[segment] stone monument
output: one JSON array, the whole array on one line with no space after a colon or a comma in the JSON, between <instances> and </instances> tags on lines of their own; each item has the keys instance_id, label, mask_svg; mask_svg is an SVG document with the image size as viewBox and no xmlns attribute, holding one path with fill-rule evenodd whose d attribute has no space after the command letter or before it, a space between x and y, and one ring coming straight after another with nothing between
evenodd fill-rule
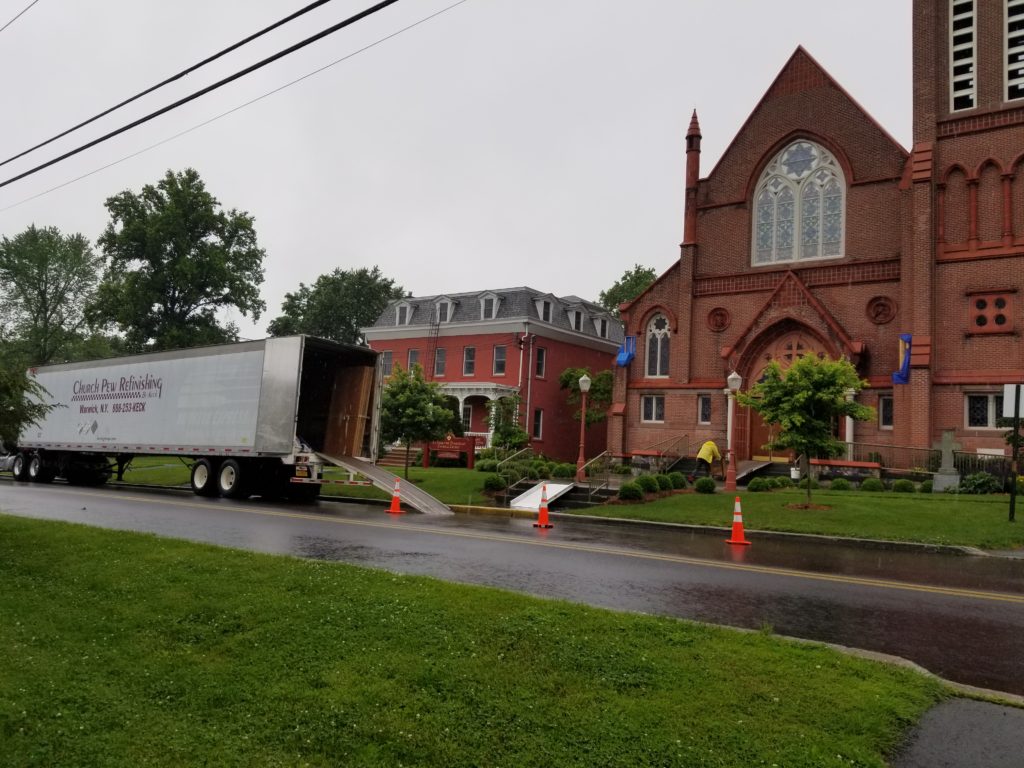
<instances>
[{"instance_id":1,"label":"stone monument","mask_svg":"<svg viewBox=\"0 0 1024 768\"><path fill-rule=\"evenodd\" d=\"M941 465L933 478L932 493L942 493L948 488L959 486L960 476L954 465L954 451L962 447L954 441L954 430L944 430L941 442L933 446L941 451Z\"/></svg>"}]
</instances>

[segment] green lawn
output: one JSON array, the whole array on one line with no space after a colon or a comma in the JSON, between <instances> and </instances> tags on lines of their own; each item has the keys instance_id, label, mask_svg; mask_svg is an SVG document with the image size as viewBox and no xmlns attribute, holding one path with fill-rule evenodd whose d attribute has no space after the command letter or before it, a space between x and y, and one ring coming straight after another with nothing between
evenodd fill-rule
<instances>
[{"instance_id":1,"label":"green lawn","mask_svg":"<svg viewBox=\"0 0 1024 768\"><path fill-rule=\"evenodd\" d=\"M806 491L790 490L750 493L739 491L745 528L767 530L979 547L989 549L1007 549L1024 547L1024 499L1020 500L1016 523L1008 523L1008 495L982 496L935 494L870 493L855 491L813 490L812 503L830 508L823 510L788 509L787 505L804 503ZM711 495L692 493L672 495L641 504L613 504L588 510L588 514L665 522L727 527L731 525L734 494L719 492Z\"/></svg>"},{"instance_id":2,"label":"green lawn","mask_svg":"<svg viewBox=\"0 0 1024 768\"><path fill-rule=\"evenodd\" d=\"M884 757L925 710L946 694L940 683L912 672L842 655L822 647L785 642L764 633L742 633L674 620L621 613L349 566L242 552L142 535L0 515L0 761L5 766L588 766L884 766Z\"/></svg>"}]
</instances>

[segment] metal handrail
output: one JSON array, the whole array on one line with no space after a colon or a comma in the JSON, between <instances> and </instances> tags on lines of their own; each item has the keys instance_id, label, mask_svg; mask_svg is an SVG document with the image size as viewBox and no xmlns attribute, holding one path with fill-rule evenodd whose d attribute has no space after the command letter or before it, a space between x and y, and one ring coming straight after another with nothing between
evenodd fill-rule
<instances>
[{"instance_id":1,"label":"metal handrail","mask_svg":"<svg viewBox=\"0 0 1024 768\"><path fill-rule=\"evenodd\" d=\"M600 454L584 464L582 468L585 473L587 468L588 467L596 462L604 459L609 456L609 451L605 451Z\"/></svg>"},{"instance_id":2,"label":"metal handrail","mask_svg":"<svg viewBox=\"0 0 1024 768\"><path fill-rule=\"evenodd\" d=\"M515 453L504 459L498 462L495 469L496 472L500 472L502 465L513 460L517 458L522 454L528 452L532 454L532 448L528 446L521 449Z\"/></svg>"}]
</instances>

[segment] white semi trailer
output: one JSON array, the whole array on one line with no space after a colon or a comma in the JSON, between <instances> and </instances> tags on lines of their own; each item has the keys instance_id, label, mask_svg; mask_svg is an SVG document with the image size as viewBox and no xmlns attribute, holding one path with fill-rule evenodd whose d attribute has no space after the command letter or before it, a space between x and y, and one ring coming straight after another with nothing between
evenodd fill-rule
<instances>
[{"instance_id":1,"label":"white semi trailer","mask_svg":"<svg viewBox=\"0 0 1024 768\"><path fill-rule=\"evenodd\" d=\"M44 400L54 406L40 422L25 429L7 463L16 479L47 483L60 476L72 484L93 485L105 483L116 471L119 476L134 457L154 455L185 458L191 466L191 487L195 494L243 499L251 494L281 496L304 501L319 493L324 461L373 471L372 461L376 458L381 379L377 353L363 347L339 344L306 336L293 336L95 361L42 366L29 372L46 391Z\"/></svg>"}]
</instances>

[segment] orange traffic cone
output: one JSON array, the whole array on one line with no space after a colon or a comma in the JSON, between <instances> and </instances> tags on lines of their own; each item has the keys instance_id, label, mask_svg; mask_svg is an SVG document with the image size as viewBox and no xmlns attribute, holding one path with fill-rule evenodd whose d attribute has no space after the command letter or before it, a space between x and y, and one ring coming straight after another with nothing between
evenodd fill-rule
<instances>
[{"instance_id":1,"label":"orange traffic cone","mask_svg":"<svg viewBox=\"0 0 1024 768\"><path fill-rule=\"evenodd\" d=\"M549 522L547 503L546 484L542 485L542 492L541 503L538 512L538 519L532 526L545 529L547 529L554 527Z\"/></svg>"},{"instance_id":2,"label":"orange traffic cone","mask_svg":"<svg viewBox=\"0 0 1024 768\"><path fill-rule=\"evenodd\" d=\"M391 504L388 510L389 514L400 514L403 512L400 504L400 480L396 477Z\"/></svg>"},{"instance_id":3,"label":"orange traffic cone","mask_svg":"<svg viewBox=\"0 0 1024 768\"><path fill-rule=\"evenodd\" d=\"M745 539L740 497L735 497L732 530L731 536L726 542L735 545L749 545L752 543Z\"/></svg>"}]
</instances>

